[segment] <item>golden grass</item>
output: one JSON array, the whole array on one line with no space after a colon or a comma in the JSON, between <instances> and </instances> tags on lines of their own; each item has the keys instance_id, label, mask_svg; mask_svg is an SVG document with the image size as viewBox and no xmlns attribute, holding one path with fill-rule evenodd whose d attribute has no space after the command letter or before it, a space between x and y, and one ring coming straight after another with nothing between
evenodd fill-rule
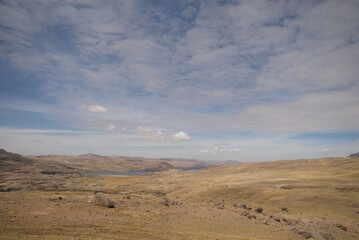
<instances>
[{"instance_id":1,"label":"golden grass","mask_svg":"<svg viewBox=\"0 0 359 240\"><path fill-rule=\"evenodd\" d=\"M93 193L89 191L23 191L0 193L0 239L304 239L292 230L296 226L274 221L271 217L280 216L298 220L298 224L314 228L320 233L327 232L337 239L358 239L359 219L359 175L359 159L351 158L335 158L331 159L323 159L250 163L234 165L223 165L203 170L185 172L174 170L140 176L81 176L70 180L86 189L91 189L95 186L117 203L116 210L95 206L88 202ZM232 205L243 203L253 208L260 206L264 208L263 214L256 214L257 219L249 219L242 215L244 210L236 208ZM335 223L341 223L349 228L346 232L335 227ZM165 198L169 200L171 206L165 206L161 203ZM225 209L219 209L216 204L222 202ZM287 207L289 212L282 212L282 207ZM267 220L268 225L263 223Z\"/></svg>"}]
</instances>

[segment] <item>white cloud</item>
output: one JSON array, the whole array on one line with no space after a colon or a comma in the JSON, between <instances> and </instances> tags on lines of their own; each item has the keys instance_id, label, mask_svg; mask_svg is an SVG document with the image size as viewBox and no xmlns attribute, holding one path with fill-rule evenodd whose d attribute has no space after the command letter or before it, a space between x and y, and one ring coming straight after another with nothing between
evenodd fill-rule
<instances>
[{"instance_id":1,"label":"white cloud","mask_svg":"<svg viewBox=\"0 0 359 240\"><path fill-rule=\"evenodd\" d=\"M221 148L215 147L212 149L203 149L199 151L202 153L224 153L222 152L229 153L239 152L243 151L239 148Z\"/></svg>"},{"instance_id":2,"label":"white cloud","mask_svg":"<svg viewBox=\"0 0 359 240\"><path fill-rule=\"evenodd\" d=\"M176 141L190 141L191 139L188 135L188 134L182 131L181 131L177 133L176 132L173 136L173 139Z\"/></svg>"},{"instance_id":3,"label":"white cloud","mask_svg":"<svg viewBox=\"0 0 359 240\"><path fill-rule=\"evenodd\" d=\"M144 138L155 141L161 141L165 140L165 136L163 135L161 131L153 130L155 129L140 126L136 128L137 132L137 133L144 137Z\"/></svg>"},{"instance_id":4,"label":"white cloud","mask_svg":"<svg viewBox=\"0 0 359 240\"><path fill-rule=\"evenodd\" d=\"M355 63L359 57L358 44L359 2L355 0L339 1L225 1L230 3L218 4L214 1L201 1L199 6L188 1L177 1L178 6L174 12L165 4L140 1L122 1L121 5L111 2L104 4L97 0L81 1L82 7L78 7L75 1L70 0L60 3L49 1L11 1L0 2L0 21L4 27L0 31L1 40L0 59L13 68L8 72L18 72L14 79L22 74L37 77L36 99L25 99L17 95L1 100L0 106L10 109L38 113L71 129L90 130L112 129L108 123L116 123L130 135L139 141L132 144L176 144L172 141L187 141L191 139L185 132L174 133L178 127L208 136L198 141L228 141L220 138L227 132L270 132L279 135L285 132L353 131L359 130L359 84L358 80L359 70ZM236 155L239 150L231 147L199 142L195 152L200 155L200 146L220 146L216 149L202 149L203 153L216 152ZM238 144L246 150L261 145L272 144L271 139L263 143L257 138L247 146L245 141ZM162 132L157 129L139 127L136 132L146 139L160 142L141 141L132 135L137 126L161 126ZM91 112L75 111L71 106L80 106L84 103L83 110ZM99 99L115 105L94 105ZM20 83L19 90L32 82ZM278 147L276 152L288 151L283 147ZM277 146L288 146L286 139ZM215 111L218 105L224 106L223 110ZM206 157L221 157L214 154L207 154ZM317 152L328 146L318 146ZM294 143L291 151L297 151ZM49 98L55 100L45 104ZM268 150L264 155L273 154Z\"/></svg>"},{"instance_id":5,"label":"white cloud","mask_svg":"<svg viewBox=\"0 0 359 240\"><path fill-rule=\"evenodd\" d=\"M115 125L111 124L109 124L106 129L108 131L112 131L117 127Z\"/></svg>"},{"instance_id":6,"label":"white cloud","mask_svg":"<svg viewBox=\"0 0 359 240\"><path fill-rule=\"evenodd\" d=\"M91 105L87 107L88 111L96 113L102 113L107 112L107 108L103 106L99 105Z\"/></svg>"}]
</instances>

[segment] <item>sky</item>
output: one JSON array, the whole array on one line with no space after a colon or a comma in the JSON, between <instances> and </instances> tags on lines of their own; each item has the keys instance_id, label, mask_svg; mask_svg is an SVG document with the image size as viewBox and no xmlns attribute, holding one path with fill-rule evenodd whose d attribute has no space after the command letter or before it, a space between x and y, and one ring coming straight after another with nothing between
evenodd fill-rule
<instances>
[{"instance_id":1,"label":"sky","mask_svg":"<svg viewBox=\"0 0 359 240\"><path fill-rule=\"evenodd\" d=\"M344 156L359 151L359 0L309 1L271 0L261 1L210 0L206 1L182 0L137 0L71 0L57 1L35 0L28 1L2 0L0 4L0 148L22 154L75 154L94 153L106 155L116 155L213 160L262 161L278 159L290 159Z\"/></svg>"}]
</instances>

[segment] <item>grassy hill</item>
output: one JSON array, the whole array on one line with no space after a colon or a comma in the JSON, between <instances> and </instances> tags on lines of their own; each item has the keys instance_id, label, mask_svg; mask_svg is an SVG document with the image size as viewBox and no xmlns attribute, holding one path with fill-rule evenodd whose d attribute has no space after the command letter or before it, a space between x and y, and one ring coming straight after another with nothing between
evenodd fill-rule
<instances>
[{"instance_id":1,"label":"grassy hill","mask_svg":"<svg viewBox=\"0 0 359 240\"><path fill-rule=\"evenodd\" d=\"M198 171L182 171L173 169L136 176L111 176L97 175L91 176L55 174L43 180L49 187L57 183L57 188L23 188L19 191L0 192L0 239L61 239L65 238L86 239L307 239L359 239L359 162L357 158L326 158L236 164L213 166ZM58 157L36 158L49 164L82 169L88 164L88 169L110 169L113 163L110 159L97 163L94 159L81 162L78 157ZM115 208L108 208L95 205L89 201L95 192L99 191L115 202ZM128 160L115 164L120 169L136 169L153 167L153 163ZM29 179L30 173L24 175L15 174L16 178L11 178L11 172L7 172L1 184L5 187L10 184L21 184L25 179ZM180 166L187 166L188 162L164 162L153 160L155 164L167 169L169 164Z\"/></svg>"}]
</instances>

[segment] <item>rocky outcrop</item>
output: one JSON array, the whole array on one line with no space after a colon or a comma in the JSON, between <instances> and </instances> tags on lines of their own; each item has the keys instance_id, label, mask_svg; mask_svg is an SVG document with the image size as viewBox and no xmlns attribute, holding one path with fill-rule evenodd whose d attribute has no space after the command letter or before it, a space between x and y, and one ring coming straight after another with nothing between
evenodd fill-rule
<instances>
[{"instance_id":1,"label":"rocky outcrop","mask_svg":"<svg viewBox=\"0 0 359 240\"><path fill-rule=\"evenodd\" d=\"M97 192L97 194L96 192L90 201L96 205L97 205L110 208L114 208L115 206L115 202L106 197L103 193Z\"/></svg>"}]
</instances>

